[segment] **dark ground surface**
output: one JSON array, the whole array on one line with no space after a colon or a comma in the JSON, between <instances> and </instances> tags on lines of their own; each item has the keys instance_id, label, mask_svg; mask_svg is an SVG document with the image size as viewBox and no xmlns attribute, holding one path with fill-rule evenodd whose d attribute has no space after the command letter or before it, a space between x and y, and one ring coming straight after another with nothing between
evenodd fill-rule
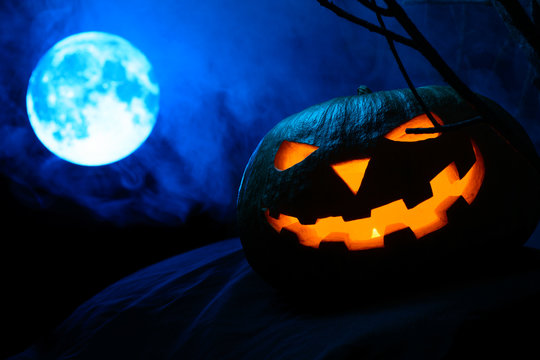
<instances>
[{"instance_id":1,"label":"dark ground surface","mask_svg":"<svg viewBox=\"0 0 540 360\"><path fill-rule=\"evenodd\" d=\"M230 239L170 258L127 277L109 287L78 308L57 330L39 339L34 346L16 359L52 358L59 359L75 355L79 359L114 358L206 358L326 358L331 359L354 358L397 358L458 359L476 357L538 358L540 354L538 343L540 312L540 250L526 248L466 265L457 263L455 268L441 273L419 274L418 278L397 279L352 293L342 294L321 292L318 296L300 297L280 293L260 279L246 262L238 239ZM54 290L47 289L48 297L55 298Z\"/></svg>"}]
</instances>

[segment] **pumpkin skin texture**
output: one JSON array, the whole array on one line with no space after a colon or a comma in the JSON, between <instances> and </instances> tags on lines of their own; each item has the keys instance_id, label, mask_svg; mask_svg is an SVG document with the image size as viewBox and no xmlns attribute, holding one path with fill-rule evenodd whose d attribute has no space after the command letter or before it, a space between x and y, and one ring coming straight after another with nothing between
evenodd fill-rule
<instances>
[{"instance_id":1,"label":"pumpkin skin texture","mask_svg":"<svg viewBox=\"0 0 540 360\"><path fill-rule=\"evenodd\" d=\"M450 270L466 258L479 258L489 253L523 245L534 230L540 217L540 174L532 164L539 158L527 134L509 114L491 100L482 98L495 112L506 131L503 135L484 122L436 134L405 134L405 128L432 126L408 88L339 98L313 106L278 123L261 141L248 162L239 190L237 211L241 240L248 262L265 279L275 286L293 289L349 286L397 274L427 272L437 266ZM450 87L432 86L416 89L437 121L446 124L453 124L476 116L475 110ZM437 179L463 185L450 190L434 203L437 194L442 193L431 183ZM421 212L430 203L435 212ZM354 223L367 228L351 230ZM429 219L433 216L438 221L434 226ZM398 209L388 216L391 207Z\"/></svg>"}]
</instances>

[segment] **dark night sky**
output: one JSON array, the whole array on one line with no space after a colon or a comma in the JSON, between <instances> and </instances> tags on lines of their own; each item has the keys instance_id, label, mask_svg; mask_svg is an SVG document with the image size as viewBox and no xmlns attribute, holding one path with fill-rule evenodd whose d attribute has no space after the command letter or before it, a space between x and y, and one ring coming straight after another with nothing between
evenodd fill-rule
<instances>
[{"instance_id":1,"label":"dark night sky","mask_svg":"<svg viewBox=\"0 0 540 360\"><path fill-rule=\"evenodd\" d=\"M0 15L1 99L4 111L0 115L0 170L19 184L26 200L44 207L58 195L73 199L100 217L121 225L144 222L174 225L182 224L195 205L221 220L230 221L237 189L245 163L261 137L282 118L330 98L352 94L359 85L365 84L375 91L406 87L383 38L338 18L313 0L240 2L214 1L187 2L167 1L70 1L49 0L45 1L6 1ZM161 110L157 125L149 139L134 155L113 165L95 168L75 166L57 158L46 150L33 134L27 119L24 98L28 80L35 65L44 52L58 41L71 34L91 30L110 32L125 37L145 53L154 66L161 89ZM538 147L540 143L540 124L533 118L538 109L537 91L526 83L528 66L522 52L515 48L495 11L485 6L411 5L406 7L414 21L448 62L473 89L499 102L525 126ZM442 80L424 59L408 48L400 47L401 55L416 86L441 84ZM36 186L45 190L43 195L28 196ZM356 10L372 21L374 17L362 9Z\"/></svg>"},{"instance_id":2,"label":"dark night sky","mask_svg":"<svg viewBox=\"0 0 540 360\"><path fill-rule=\"evenodd\" d=\"M260 139L280 120L311 105L336 97L354 94L358 86L366 85L374 91L406 87L384 38L337 17L314 0L252 1L205 0L198 1L102 0L4 0L0 10L0 172L6 179L2 193L32 213L53 220L59 229L73 221L92 227L103 222L122 228L150 226L168 230L210 221L216 230L216 238L234 235L235 198L245 164ZM117 163L101 167L82 167L65 162L46 150L34 135L27 118L25 104L26 89L32 70L44 52L64 37L83 31L104 31L123 36L145 53L153 65L161 90L161 110L155 129L145 144L132 155ZM498 102L526 128L539 152L540 131L538 90L532 85L528 64L523 52L513 43L503 23L492 8L481 5L440 5L410 4L405 9L422 32L450 65L473 90ZM409 48L397 46L415 86L444 84L441 78L421 56ZM25 239L25 246L13 246L21 257L21 248L36 246L47 251L58 248L53 237ZM373 15L351 1L335 1L368 20L375 21ZM58 199L77 207L77 212L68 215L57 209ZM80 301L108 282L95 283L75 301ZM133 261L126 271L116 273L116 277L152 260ZM157 235L139 247L162 246ZM540 235L538 229L528 244L540 248ZM133 236L136 232L118 233L118 237ZM120 253L119 246L114 250L108 261ZM174 255L164 250L156 258ZM115 260L119 268L126 259ZM190 244L195 247L198 241L191 238ZM83 234L71 233L75 240ZM50 247L43 245L44 241L53 243ZM16 237L10 242L17 243L21 237Z\"/></svg>"}]
</instances>

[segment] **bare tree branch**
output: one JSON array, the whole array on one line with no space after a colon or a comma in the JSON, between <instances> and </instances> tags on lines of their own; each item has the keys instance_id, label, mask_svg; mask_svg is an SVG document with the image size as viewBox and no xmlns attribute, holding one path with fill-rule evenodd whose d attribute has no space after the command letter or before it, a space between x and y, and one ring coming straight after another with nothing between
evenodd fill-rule
<instances>
[{"instance_id":1,"label":"bare tree branch","mask_svg":"<svg viewBox=\"0 0 540 360\"><path fill-rule=\"evenodd\" d=\"M440 132L441 126L434 118L425 103L422 99L418 93L403 64L395 46L393 40L386 36L387 41L389 45L390 49L403 76L410 90L412 91L413 95L422 108L422 109L429 119L435 128L437 128ZM386 29L382 16L378 13L376 13L377 18L381 28Z\"/></svg>"},{"instance_id":2,"label":"bare tree branch","mask_svg":"<svg viewBox=\"0 0 540 360\"><path fill-rule=\"evenodd\" d=\"M531 8L531 17L537 31L540 31L540 1L538 0L531 0L530 6Z\"/></svg>"},{"instance_id":3,"label":"bare tree branch","mask_svg":"<svg viewBox=\"0 0 540 360\"><path fill-rule=\"evenodd\" d=\"M317 0L320 5L330 10L340 17L352 22L365 28L370 31L375 32L382 35L391 37L395 41L401 43L414 49L417 49L416 45L411 39L403 37L403 36L388 30L383 29L363 19L361 19L347 12L334 4L328 0Z\"/></svg>"},{"instance_id":4,"label":"bare tree branch","mask_svg":"<svg viewBox=\"0 0 540 360\"><path fill-rule=\"evenodd\" d=\"M450 5L459 4L470 4L487 5L491 5L491 1L489 0L401 0L400 2L405 5L424 4Z\"/></svg>"},{"instance_id":5,"label":"bare tree branch","mask_svg":"<svg viewBox=\"0 0 540 360\"><path fill-rule=\"evenodd\" d=\"M389 11L389 9L388 8L384 8L377 5L375 1L367 0L356 0L360 3L377 14L381 16L385 16L390 17L394 15Z\"/></svg>"},{"instance_id":6,"label":"bare tree branch","mask_svg":"<svg viewBox=\"0 0 540 360\"><path fill-rule=\"evenodd\" d=\"M446 82L456 90L463 98L471 103L477 110L484 119L496 119L497 117L480 99L455 73L442 58L439 54L421 33L402 8L395 0L384 0L393 13L396 19L408 34L418 47L420 52L440 74Z\"/></svg>"},{"instance_id":7,"label":"bare tree branch","mask_svg":"<svg viewBox=\"0 0 540 360\"><path fill-rule=\"evenodd\" d=\"M491 0L493 6L507 27L513 39L525 52L529 60L535 71L535 78L540 77L540 33L537 26L529 17L524 9L518 1L495 0ZM532 14L535 19L538 13L538 4L533 0Z\"/></svg>"},{"instance_id":8,"label":"bare tree branch","mask_svg":"<svg viewBox=\"0 0 540 360\"><path fill-rule=\"evenodd\" d=\"M530 11L532 19L529 16L518 0L399 0L404 4L437 4L435 5L475 4L488 5L493 7L506 25L514 41L526 54L531 65L534 69L534 85L540 89L540 8L539 0L530 0Z\"/></svg>"},{"instance_id":9,"label":"bare tree branch","mask_svg":"<svg viewBox=\"0 0 540 360\"><path fill-rule=\"evenodd\" d=\"M327 0L317 0L321 5L331 10L339 16L370 30L386 36L394 53L393 41L402 42L396 37L406 39L407 44L411 42L410 46L420 52L454 90L477 111L478 116L461 122L427 129L423 128L413 129L407 129L406 131L412 133L438 132L460 128L481 122L487 123L515 149L524 149L523 155L534 167L540 170L540 157L535 153L529 151L523 147L517 134L511 125L500 119L497 113L464 83L448 65L439 54L421 33L396 0L384 0L387 6L384 10L386 14L391 14L407 33L410 39L403 38L381 26L377 26L348 13ZM379 12L380 7L371 7L377 16L380 22L381 16ZM413 88L412 83L408 82L409 88ZM491 0L502 2L506 0ZM507 11L509 5L505 4ZM514 10L510 4L510 10ZM420 98L420 104L424 103Z\"/></svg>"},{"instance_id":10,"label":"bare tree branch","mask_svg":"<svg viewBox=\"0 0 540 360\"><path fill-rule=\"evenodd\" d=\"M473 105L484 119L496 119L497 117L492 112L480 99L455 73L446 63L438 53L425 38L410 19L401 6L394 0L384 0L387 6L384 12L390 12L392 15L400 24L410 37L410 39L406 39L410 46L420 52L440 74L446 82L456 90L462 97ZM322 6L328 8L339 16L344 18L369 30L374 31L386 37L389 41L393 52L393 41L401 42L398 37L402 37L382 27L372 24L349 13L327 0L317 0ZM410 79L407 80L406 72L402 71L407 81L410 88L414 88ZM379 7L371 7L379 17ZM445 129L445 126L438 126L440 131ZM402 63L399 70L404 69ZM400 60L397 64L400 65ZM427 110L426 114L430 113ZM422 103L420 98L420 105Z\"/></svg>"},{"instance_id":11,"label":"bare tree branch","mask_svg":"<svg viewBox=\"0 0 540 360\"><path fill-rule=\"evenodd\" d=\"M481 116L477 116L470 119L465 120L457 123L450 124L446 124L438 128L437 127L423 128L407 128L405 132L409 134L424 134L437 133L441 132L441 128L444 130L455 130L463 128L471 125L477 123L484 121Z\"/></svg>"}]
</instances>

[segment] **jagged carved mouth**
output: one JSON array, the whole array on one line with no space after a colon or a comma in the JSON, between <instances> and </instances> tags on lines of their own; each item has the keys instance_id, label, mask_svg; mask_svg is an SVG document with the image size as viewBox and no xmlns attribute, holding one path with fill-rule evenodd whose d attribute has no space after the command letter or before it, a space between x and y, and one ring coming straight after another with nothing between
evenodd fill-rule
<instances>
[{"instance_id":1,"label":"jagged carved mouth","mask_svg":"<svg viewBox=\"0 0 540 360\"><path fill-rule=\"evenodd\" d=\"M409 227L417 239L442 228L448 223L446 211L462 196L469 205L474 201L482 184L485 172L484 163L482 156L476 144L471 141L476 161L461 179L454 162L450 164L429 181L433 196L411 208L407 208L402 198L385 205L372 209L370 217L346 221L340 216L320 218L313 224L303 225L296 217L282 214L275 218L271 216L269 210L264 211L268 222L279 234L283 228L295 233L301 245L318 248L321 242L343 242L349 250L361 250L384 247L384 236Z\"/></svg>"}]
</instances>

